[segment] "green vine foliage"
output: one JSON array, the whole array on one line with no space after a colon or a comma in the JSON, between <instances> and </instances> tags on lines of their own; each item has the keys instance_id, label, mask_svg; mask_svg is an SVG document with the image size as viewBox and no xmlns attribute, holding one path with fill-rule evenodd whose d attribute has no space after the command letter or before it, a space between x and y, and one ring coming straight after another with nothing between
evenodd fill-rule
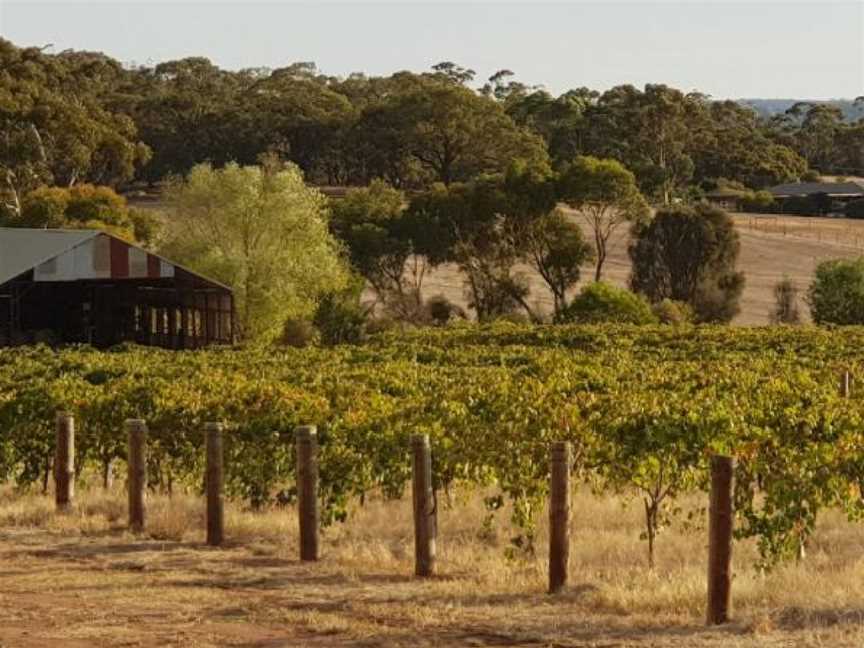
<instances>
[{"instance_id":1,"label":"green vine foliage","mask_svg":"<svg viewBox=\"0 0 864 648\"><path fill-rule=\"evenodd\" d=\"M633 495L644 509L650 561L659 535L681 512L682 495L708 491L711 454L730 454L736 458L736 535L756 538L766 567L801 550L814 530L819 513L829 506L844 509L853 520L864 516L864 397L841 397L837 382L841 369L864 376L864 329L592 326L494 325L470 325L385 334L361 346L294 349L218 349L182 353L125 346L105 353L77 346L56 351L43 347L0 349L0 476L23 488L44 487L50 473L56 410L69 409L78 421L76 453L79 465L99 466L126 458L125 418L144 418L149 426L149 482L152 488L201 490L203 475L203 423L212 420L226 421L226 490L254 508L293 500L295 465L293 428L304 423L319 426L322 521L327 524L345 520L352 504L374 491L396 499L410 489L409 439L412 434L429 434L433 443L435 488L448 495L456 485L482 489L491 503L489 516L507 506L519 531L512 544L513 555L531 554L548 487L548 449L552 440L572 442L575 478L598 490Z\"/></svg>"}]
</instances>

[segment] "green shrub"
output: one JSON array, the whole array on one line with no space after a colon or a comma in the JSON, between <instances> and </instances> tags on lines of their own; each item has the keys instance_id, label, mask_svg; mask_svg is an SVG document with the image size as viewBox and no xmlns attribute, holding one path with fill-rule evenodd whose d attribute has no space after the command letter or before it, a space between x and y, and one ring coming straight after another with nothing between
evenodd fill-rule
<instances>
[{"instance_id":1,"label":"green shrub","mask_svg":"<svg viewBox=\"0 0 864 648\"><path fill-rule=\"evenodd\" d=\"M315 342L317 337L317 332L312 322L306 319L295 319L293 318L286 321L283 330L281 341L283 344L297 348L303 348L309 346Z\"/></svg>"},{"instance_id":2,"label":"green shrub","mask_svg":"<svg viewBox=\"0 0 864 648\"><path fill-rule=\"evenodd\" d=\"M667 298L653 305L652 310L660 323L673 325L691 323L695 320L695 315L692 307L685 302L671 300Z\"/></svg>"},{"instance_id":3,"label":"green shrub","mask_svg":"<svg viewBox=\"0 0 864 648\"><path fill-rule=\"evenodd\" d=\"M428 318L436 325L444 325L454 319L466 319L466 315L463 309L449 300L445 295L436 295L429 298L425 304L425 310Z\"/></svg>"},{"instance_id":4,"label":"green shrub","mask_svg":"<svg viewBox=\"0 0 864 648\"><path fill-rule=\"evenodd\" d=\"M564 323L597 323L608 322L638 324L650 324L659 322L646 298L627 290L602 282L596 282L586 286L558 316L557 321Z\"/></svg>"},{"instance_id":5,"label":"green shrub","mask_svg":"<svg viewBox=\"0 0 864 648\"><path fill-rule=\"evenodd\" d=\"M319 333L321 343L325 345L352 344L362 343L367 338L368 311L360 304L364 283L363 279L359 277L354 277L348 288L342 291L326 293L321 299L314 315L313 322Z\"/></svg>"},{"instance_id":6,"label":"green shrub","mask_svg":"<svg viewBox=\"0 0 864 648\"><path fill-rule=\"evenodd\" d=\"M841 259L826 261L817 266L814 279L809 289L807 298L814 321L819 324L854 325L864 324L864 256L854 260L845 260Z\"/></svg>"}]
</instances>

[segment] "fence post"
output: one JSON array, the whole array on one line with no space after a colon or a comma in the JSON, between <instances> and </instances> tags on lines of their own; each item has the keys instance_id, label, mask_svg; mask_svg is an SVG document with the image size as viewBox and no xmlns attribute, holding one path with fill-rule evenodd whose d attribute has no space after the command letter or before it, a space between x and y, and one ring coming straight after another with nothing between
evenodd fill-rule
<instances>
[{"instance_id":1,"label":"fence post","mask_svg":"<svg viewBox=\"0 0 864 648\"><path fill-rule=\"evenodd\" d=\"M549 593L557 593L566 585L568 577L570 546L569 528L570 516L570 473L571 447L569 442L556 442L551 445L550 458L550 490L549 511L550 517L549 544Z\"/></svg>"},{"instance_id":2,"label":"fence post","mask_svg":"<svg viewBox=\"0 0 864 648\"><path fill-rule=\"evenodd\" d=\"M61 411L57 413L56 422L55 456L54 463L55 495L55 503L57 511L66 511L71 507L74 497L74 488L75 468L74 464L75 446L75 428L74 417L68 412Z\"/></svg>"},{"instance_id":3,"label":"fence post","mask_svg":"<svg viewBox=\"0 0 864 648\"><path fill-rule=\"evenodd\" d=\"M300 560L305 561L317 561L319 557L319 533L318 485L317 430L315 426L299 426L295 431L297 462L297 483L300 544Z\"/></svg>"},{"instance_id":4,"label":"fence post","mask_svg":"<svg viewBox=\"0 0 864 648\"><path fill-rule=\"evenodd\" d=\"M222 544L224 535L224 519L223 484L224 479L223 470L223 436L224 424L217 422L207 422L205 426L206 448L206 484L207 516L207 545L218 546Z\"/></svg>"},{"instance_id":5,"label":"fence post","mask_svg":"<svg viewBox=\"0 0 864 648\"><path fill-rule=\"evenodd\" d=\"M840 378L840 393L841 397L845 398L849 398L851 395L851 387L852 379L850 371L847 369L842 372Z\"/></svg>"},{"instance_id":6,"label":"fence post","mask_svg":"<svg viewBox=\"0 0 864 648\"><path fill-rule=\"evenodd\" d=\"M412 435L411 440L413 471L413 502L415 541L415 576L428 577L434 574L436 557L437 509L433 490L432 477L431 444L428 435Z\"/></svg>"},{"instance_id":7,"label":"fence post","mask_svg":"<svg viewBox=\"0 0 864 648\"><path fill-rule=\"evenodd\" d=\"M125 423L128 441L127 459L128 469L127 485L128 489L128 508L129 526L133 532L138 533L144 531L146 514L144 497L147 481L147 473L146 469L147 459L146 441L147 429L145 421L138 419L127 419Z\"/></svg>"},{"instance_id":8,"label":"fence post","mask_svg":"<svg viewBox=\"0 0 864 648\"><path fill-rule=\"evenodd\" d=\"M734 461L730 456L713 456L711 460L711 486L709 516L708 596L707 613L707 625L725 624L729 619L729 613L731 593L731 565L733 522L732 497Z\"/></svg>"}]
</instances>

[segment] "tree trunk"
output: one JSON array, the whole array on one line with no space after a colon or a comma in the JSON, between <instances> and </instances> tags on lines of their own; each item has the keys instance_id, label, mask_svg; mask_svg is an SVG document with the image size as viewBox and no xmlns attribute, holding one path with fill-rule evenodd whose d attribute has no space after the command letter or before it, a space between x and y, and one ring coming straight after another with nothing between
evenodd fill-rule
<instances>
[{"instance_id":1,"label":"tree trunk","mask_svg":"<svg viewBox=\"0 0 864 648\"><path fill-rule=\"evenodd\" d=\"M655 569L654 550L657 528L657 522L659 507L656 502L651 502L646 498L644 503L646 518L646 533L648 544L648 565L650 570Z\"/></svg>"}]
</instances>

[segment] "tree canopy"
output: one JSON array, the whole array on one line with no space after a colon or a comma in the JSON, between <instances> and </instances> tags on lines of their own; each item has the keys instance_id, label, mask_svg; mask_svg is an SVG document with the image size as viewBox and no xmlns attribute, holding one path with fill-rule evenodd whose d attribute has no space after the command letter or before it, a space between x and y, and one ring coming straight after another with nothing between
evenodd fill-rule
<instances>
[{"instance_id":1,"label":"tree canopy","mask_svg":"<svg viewBox=\"0 0 864 648\"><path fill-rule=\"evenodd\" d=\"M322 294L345 287L347 273L336 242L329 233L326 200L317 190L307 187L297 165L241 166L233 162L218 170L207 164L195 166L185 180L176 181L168 192L171 211L167 224L167 240L162 249L175 260L233 287L236 301L238 332L246 340L268 340L279 336L288 317L311 316Z\"/></svg>"}]
</instances>

